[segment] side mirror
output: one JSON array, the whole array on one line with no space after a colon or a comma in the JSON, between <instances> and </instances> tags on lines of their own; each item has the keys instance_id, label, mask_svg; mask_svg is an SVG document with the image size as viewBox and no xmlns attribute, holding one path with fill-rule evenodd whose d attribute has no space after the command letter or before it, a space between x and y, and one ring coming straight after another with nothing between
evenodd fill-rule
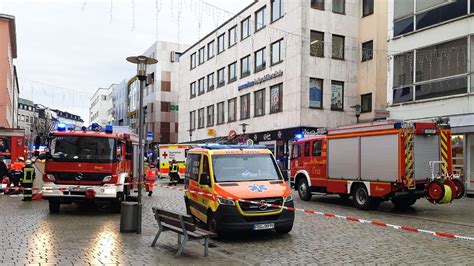
<instances>
[{"instance_id":1,"label":"side mirror","mask_svg":"<svg viewBox=\"0 0 474 266\"><path fill-rule=\"evenodd\" d=\"M206 173L202 173L200 176L199 184L202 185L206 185L210 186L211 185L210 180L210 178L208 174Z\"/></svg>"},{"instance_id":2,"label":"side mirror","mask_svg":"<svg viewBox=\"0 0 474 266\"><path fill-rule=\"evenodd\" d=\"M289 175L288 170L282 170L281 173L282 171L283 178L285 182L289 181Z\"/></svg>"}]
</instances>

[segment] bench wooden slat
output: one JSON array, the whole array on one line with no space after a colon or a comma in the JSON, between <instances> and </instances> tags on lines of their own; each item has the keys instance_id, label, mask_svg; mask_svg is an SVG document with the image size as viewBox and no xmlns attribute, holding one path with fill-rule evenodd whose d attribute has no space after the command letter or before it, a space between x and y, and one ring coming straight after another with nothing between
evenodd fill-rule
<instances>
[{"instance_id":1,"label":"bench wooden slat","mask_svg":"<svg viewBox=\"0 0 474 266\"><path fill-rule=\"evenodd\" d=\"M167 224L163 224L163 227L168 230L172 231L176 233L181 233L183 232L181 227L178 227ZM196 232L188 232L188 235L193 238L197 239L201 239L206 237L209 235L198 233L198 231L194 231Z\"/></svg>"},{"instance_id":2,"label":"bench wooden slat","mask_svg":"<svg viewBox=\"0 0 474 266\"><path fill-rule=\"evenodd\" d=\"M179 219L171 218L167 216L159 214L158 213L160 220L164 223L169 224L178 227L182 228L181 222ZM196 230L196 226L192 223L185 222L184 224L186 229L188 232L192 232Z\"/></svg>"},{"instance_id":3,"label":"bench wooden slat","mask_svg":"<svg viewBox=\"0 0 474 266\"><path fill-rule=\"evenodd\" d=\"M190 216L186 214L180 214L168 211L158 208L153 208L153 210L156 214L156 212L161 215L167 216L172 218L179 219L179 216L182 216L184 221L187 222L192 223L194 222L191 216Z\"/></svg>"}]
</instances>

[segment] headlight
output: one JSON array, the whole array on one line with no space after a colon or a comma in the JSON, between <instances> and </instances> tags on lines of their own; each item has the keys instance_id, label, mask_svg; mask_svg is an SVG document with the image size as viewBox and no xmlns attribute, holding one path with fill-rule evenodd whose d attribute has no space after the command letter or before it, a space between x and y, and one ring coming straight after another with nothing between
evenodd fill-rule
<instances>
[{"instance_id":1,"label":"headlight","mask_svg":"<svg viewBox=\"0 0 474 266\"><path fill-rule=\"evenodd\" d=\"M293 199L292 195L290 195L286 197L285 202L287 203L288 202L292 202L293 200Z\"/></svg>"},{"instance_id":2,"label":"headlight","mask_svg":"<svg viewBox=\"0 0 474 266\"><path fill-rule=\"evenodd\" d=\"M218 203L222 205L226 205L235 206L235 201L232 199L224 198L220 197L216 198L218 199Z\"/></svg>"},{"instance_id":3,"label":"headlight","mask_svg":"<svg viewBox=\"0 0 474 266\"><path fill-rule=\"evenodd\" d=\"M43 176L45 176L47 180L44 181L47 181L54 182L55 180L55 179L54 175L50 174L46 174Z\"/></svg>"},{"instance_id":4,"label":"headlight","mask_svg":"<svg viewBox=\"0 0 474 266\"><path fill-rule=\"evenodd\" d=\"M112 177L113 176L106 176L105 178L104 176L103 182L106 182L111 181Z\"/></svg>"}]
</instances>

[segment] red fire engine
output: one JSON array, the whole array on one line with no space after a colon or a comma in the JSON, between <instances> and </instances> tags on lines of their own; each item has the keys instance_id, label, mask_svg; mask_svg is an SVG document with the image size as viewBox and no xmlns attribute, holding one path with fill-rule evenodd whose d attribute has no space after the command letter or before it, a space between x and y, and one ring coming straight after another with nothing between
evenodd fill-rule
<instances>
[{"instance_id":1,"label":"red fire engine","mask_svg":"<svg viewBox=\"0 0 474 266\"><path fill-rule=\"evenodd\" d=\"M0 128L0 157L4 157L4 162L8 165L10 165L10 162L13 162L20 157L26 157L25 146L25 133L23 129Z\"/></svg>"},{"instance_id":2,"label":"red fire engine","mask_svg":"<svg viewBox=\"0 0 474 266\"><path fill-rule=\"evenodd\" d=\"M49 208L51 213L59 213L60 204L81 203L85 201L94 201L100 208L113 207L119 210L120 204L130 193L132 189L133 178L138 176L137 164L133 163L138 156L137 148L138 142L137 136L129 133L113 133L112 126L107 126L104 132L94 129L90 131L86 129L79 131L67 131L64 125L58 124L58 131L51 133L49 139L49 145L50 151L43 155L46 159L45 172L43 176L43 198L49 201Z\"/></svg>"},{"instance_id":3,"label":"red fire engine","mask_svg":"<svg viewBox=\"0 0 474 266\"><path fill-rule=\"evenodd\" d=\"M380 122L371 124L343 127L329 131L325 134L295 141L292 148L291 167L291 178L302 200L310 200L313 194L321 193L330 194L339 194L343 199L352 196L354 204L361 209L377 208L381 201L391 200L397 207L407 207L413 205L420 197L425 197L433 203L446 203L463 196L465 190L462 181L457 177L453 175L452 168L451 145L451 132L448 125L431 122L404 123L400 122Z\"/></svg>"}]
</instances>

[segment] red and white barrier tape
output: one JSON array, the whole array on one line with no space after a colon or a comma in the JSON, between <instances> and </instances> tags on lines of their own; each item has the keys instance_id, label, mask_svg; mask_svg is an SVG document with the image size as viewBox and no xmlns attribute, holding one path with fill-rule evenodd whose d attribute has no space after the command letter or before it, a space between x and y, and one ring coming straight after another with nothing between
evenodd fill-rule
<instances>
[{"instance_id":1,"label":"red and white barrier tape","mask_svg":"<svg viewBox=\"0 0 474 266\"><path fill-rule=\"evenodd\" d=\"M333 218L354 222L357 222L365 224L371 224L376 226L383 227L391 228L404 231L412 232L429 234L434 236L452 239L469 240L474 242L474 237L463 236L451 233L431 231L412 227L395 225L381 222L379 221L374 221L348 216L344 216L331 213L323 212L319 212L314 210L297 208L293 207L289 207L282 205L278 205L261 202L251 201L253 200L240 199L229 197L221 197L223 199L231 200L253 204L267 207L284 209L290 211L296 211L305 213L312 214ZM198 191L194 191L183 188L168 186L167 185L155 184L156 187L171 189L210 197L215 198L219 196L209 193ZM40 188L30 188L16 187L17 189L39 191L40 194L43 190ZM70 188L77 187L76 185L72 185L68 187L57 188L58 190L63 191L70 190ZM125 185L138 184L138 181L133 183L115 184L118 186ZM149 182L143 182L143 184L147 184ZM8 188L11 190L13 188Z\"/></svg>"}]
</instances>

